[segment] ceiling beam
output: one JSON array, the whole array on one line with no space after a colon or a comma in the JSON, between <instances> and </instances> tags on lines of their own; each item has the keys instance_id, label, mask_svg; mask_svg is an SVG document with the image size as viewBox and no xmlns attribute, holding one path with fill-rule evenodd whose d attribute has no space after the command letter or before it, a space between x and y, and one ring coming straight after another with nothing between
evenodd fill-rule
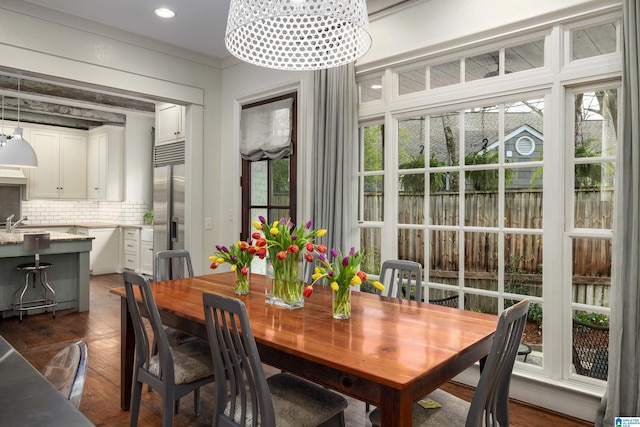
<instances>
[{"instance_id":1,"label":"ceiling beam","mask_svg":"<svg viewBox=\"0 0 640 427\"><path fill-rule=\"evenodd\" d=\"M131 111L151 113L155 113L155 103L113 95L101 93L75 88L37 81L31 80L5 75L0 75L0 91L10 91L18 93L18 80L20 80L20 87L19 93L27 95L36 95L54 98L62 102L65 100L98 105L106 107Z\"/></svg>"},{"instance_id":2,"label":"ceiling beam","mask_svg":"<svg viewBox=\"0 0 640 427\"><path fill-rule=\"evenodd\" d=\"M115 124L124 125L126 122L126 114L77 107L26 99L20 99L4 96L4 107L5 117L10 117L6 114L10 112L18 113L18 108L21 115L28 113L33 113L31 116L38 114L71 118L108 124Z\"/></svg>"}]
</instances>

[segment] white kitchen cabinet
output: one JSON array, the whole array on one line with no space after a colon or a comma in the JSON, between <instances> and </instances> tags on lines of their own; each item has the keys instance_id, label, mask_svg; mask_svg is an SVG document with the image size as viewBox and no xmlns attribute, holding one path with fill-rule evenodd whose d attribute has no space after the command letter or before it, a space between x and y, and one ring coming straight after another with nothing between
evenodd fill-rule
<instances>
[{"instance_id":1,"label":"white kitchen cabinet","mask_svg":"<svg viewBox=\"0 0 640 427\"><path fill-rule=\"evenodd\" d=\"M38 167L29 169L29 198L79 199L86 199L86 165L87 139L84 131L77 133L37 129L30 129L28 141L34 149L38 158Z\"/></svg>"},{"instance_id":2,"label":"white kitchen cabinet","mask_svg":"<svg viewBox=\"0 0 640 427\"><path fill-rule=\"evenodd\" d=\"M185 117L185 107L180 105L170 104L159 104L156 108L156 144L179 141L185 139L185 131L184 127Z\"/></svg>"},{"instance_id":3,"label":"white kitchen cabinet","mask_svg":"<svg viewBox=\"0 0 640 427\"><path fill-rule=\"evenodd\" d=\"M140 248L140 269L141 273L146 275L153 276L154 261L153 242L148 242L142 241Z\"/></svg>"},{"instance_id":4,"label":"white kitchen cabinet","mask_svg":"<svg viewBox=\"0 0 640 427\"><path fill-rule=\"evenodd\" d=\"M124 227L123 244L123 260L122 264L125 269L135 271L136 273L140 273L140 229L133 227Z\"/></svg>"},{"instance_id":5,"label":"white kitchen cabinet","mask_svg":"<svg viewBox=\"0 0 640 427\"><path fill-rule=\"evenodd\" d=\"M119 227L90 228L78 226L76 229L76 234L87 235L94 238L92 241L92 249L90 253L90 274L95 275L114 273L119 272L119 256L120 244Z\"/></svg>"},{"instance_id":6,"label":"white kitchen cabinet","mask_svg":"<svg viewBox=\"0 0 640 427\"><path fill-rule=\"evenodd\" d=\"M123 201L123 183L123 157L124 131L123 127L105 125L92 129L88 133L87 162L87 198L92 200Z\"/></svg>"}]
</instances>

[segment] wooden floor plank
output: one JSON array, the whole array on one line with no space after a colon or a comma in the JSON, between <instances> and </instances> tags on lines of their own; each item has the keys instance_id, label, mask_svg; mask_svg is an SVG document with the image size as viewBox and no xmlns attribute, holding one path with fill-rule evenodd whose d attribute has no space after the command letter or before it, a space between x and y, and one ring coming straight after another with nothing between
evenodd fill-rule
<instances>
[{"instance_id":1,"label":"wooden floor plank","mask_svg":"<svg viewBox=\"0 0 640 427\"><path fill-rule=\"evenodd\" d=\"M118 273L91 277L90 311L83 313L68 311L57 312L54 320L50 314L27 315L22 322L12 318L0 320L0 334L37 368L41 369L56 352L67 344L83 339L87 342L89 350L89 367L80 409L96 426L121 427L129 424L129 412L122 412L119 405L120 357L120 299L108 292L110 288L122 286L122 277ZM513 401L510 406L511 425L517 427L579 427L593 425ZM204 387L201 393L202 402L201 415L196 417L193 412L193 399L191 395L182 399L179 413L175 418L175 427L207 427L211 425L211 419L214 385L210 384ZM138 425L142 427L161 425L161 401L156 393L148 392L145 386ZM346 412L346 425L350 427L370 427L364 403L348 398L350 404ZM442 388L469 401L474 390L464 386L448 383ZM273 373L272 368L266 367L267 373Z\"/></svg>"}]
</instances>

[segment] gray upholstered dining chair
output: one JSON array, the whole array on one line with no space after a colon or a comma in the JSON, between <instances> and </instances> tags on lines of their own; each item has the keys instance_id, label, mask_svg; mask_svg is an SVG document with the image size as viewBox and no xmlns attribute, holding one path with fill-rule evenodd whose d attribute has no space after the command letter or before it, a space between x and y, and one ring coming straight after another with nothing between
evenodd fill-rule
<instances>
[{"instance_id":1,"label":"gray upholstered dining chair","mask_svg":"<svg viewBox=\"0 0 640 427\"><path fill-rule=\"evenodd\" d=\"M422 266L417 262L405 260L388 260L383 262L381 269L379 281L385 286L385 290L381 291L381 295L407 299L414 299L417 301L422 301Z\"/></svg>"},{"instance_id":2,"label":"gray upholstered dining chair","mask_svg":"<svg viewBox=\"0 0 640 427\"><path fill-rule=\"evenodd\" d=\"M155 259L154 276L154 281L174 280L194 276L193 268L189 251L181 249L176 250L167 250L157 252ZM171 346L177 346L196 339L196 337L181 331L171 328L165 327L165 331L168 341ZM152 348L152 354L157 354L157 348L154 341Z\"/></svg>"},{"instance_id":3,"label":"gray upholstered dining chair","mask_svg":"<svg viewBox=\"0 0 640 427\"><path fill-rule=\"evenodd\" d=\"M81 340L65 347L52 357L42 370L43 376L77 408L80 406L86 376L88 357L88 349L86 343Z\"/></svg>"},{"instance_id":4,"label":"gray upholstered dining chair","mask_svg":"<svg viewBox=\"0 0 640 427\"><path fill-rule=\"evenodd\" d=\"M221 378L227 377L227 381L216 381L216 402L214 406L213 425L226 427L273 426L307 427L336 425L345 426L344 409L349 405L343 396L287 373L278 373L266 379L244 303L240 300L205 292L203 296L206 324L211 352L214 362L216 377Z\"/></svg>"},{"instance_id":5,"label":"gray upholstered dining chair","mask_svg":"<svg viewBox=\"0 0 640 427\"><path fill-rule=\"evenodd\" d=\"M213 364L208 346L203 340L192 341L173 348L169 345L148 279L141 275L123 272L127 303L133 324L135 339L135 357L131 403L130 426L137 426L143 383L150 385L162 398L162 427L172 426L174 414L178 410L180 398L194 391L194 412L199 415L200 407L199 387L214 381ZM150 355L150 341L136 297L136 291L147 314L157 343L158 354Z\"/></svg>"},{"instance_id":6,"label":"gray upholstered dining chair","mask_svg":"<svg viewBox=\"0 0 640 427\"><path fill-rule=\"evenodd\" d=\"M166 250L157 252L155 261L154 276L154 281L158 281L171 280L188 277L193 277L194 275L191 259L189 251L182 249L176 249L172 250Z\"/></svg>"},{"instance_id":7,"label":"gray upholstered dining chair","mask_svg":"<svg viewBox=\"0 0 640 427\"><path fill-rule=\"evenodd\" d=\"M440 404L440 408L427 409L416 403L413 407L412 425L416 427L427 426L463 426L470 427L509 426L508 401L511 375L520 342L524 329L528 312L529 300L525 299L503 311L499 319L491 349L483 369L471 403L438 389L426 396ZM379 409L375 409L369 416L372 426L380 427L380 414Z\"/></svg>"}]
</instances>

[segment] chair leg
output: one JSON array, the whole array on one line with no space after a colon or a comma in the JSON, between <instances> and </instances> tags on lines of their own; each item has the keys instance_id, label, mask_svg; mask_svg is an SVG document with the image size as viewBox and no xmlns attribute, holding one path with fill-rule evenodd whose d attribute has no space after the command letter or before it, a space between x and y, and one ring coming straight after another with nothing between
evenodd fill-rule
<instances>
[{"instance_id":1,"label":"chair leg","mask_svg":"<svg viewBox=\"0 0 640 427\"><path fill-rule=\"evenodd\" d=\"M174 391L170 385L166 385L163 396L162 419L162 427L173 427L174 417L174 413L177 413L178 405L179 401L176 401L174 397Z\"/></svg>"},{"instance_id":2,"label":"chair leg","mask_svg":"<svg viewBox=\"0 0 640 427\"><path fill-rule=\"evenodd\" d=\"M131 399L130 416L130 427L137 427L138 421L139 411L141 400L142 387L142 383L138 382L134 377Z\"/></svg>"},{"instance_id":3,"label":"chair leg","mask_svg":"<svg viewBox=\"0 0 640 427\"><path fill-rule=\"evenodd\" d=\"M194 391L194 412L196 416L199 416L200 414L200 388L196 388Z\"/></svg>"}]
</instances>

